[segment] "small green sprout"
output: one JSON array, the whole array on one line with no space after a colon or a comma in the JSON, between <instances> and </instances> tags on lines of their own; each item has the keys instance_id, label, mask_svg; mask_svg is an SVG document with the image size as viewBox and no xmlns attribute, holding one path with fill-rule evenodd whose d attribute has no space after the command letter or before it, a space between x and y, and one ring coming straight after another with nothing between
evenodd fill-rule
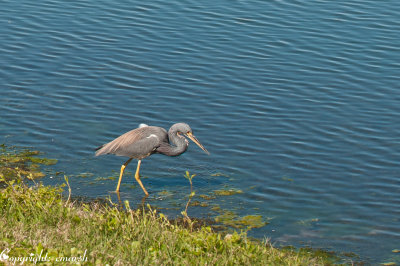
<instances>
[{"instance_id":1,"label":"small green sprout","mask_svg":"<svg viewBox=\"0 0 400 266\"><path fill-rule=\"evenodd\" d=\"M189 198L184 211L181 212L181 213L188 222L189 223L191 224L191 220L188 216L187 214L187 210L191 200L195 194L194 190L193 192L193 188L192 179L197 175L195 174L190 175L189 171L186 171L184 177L189 180L190 184L190 193Z\"/></svg>"}]
</instances>

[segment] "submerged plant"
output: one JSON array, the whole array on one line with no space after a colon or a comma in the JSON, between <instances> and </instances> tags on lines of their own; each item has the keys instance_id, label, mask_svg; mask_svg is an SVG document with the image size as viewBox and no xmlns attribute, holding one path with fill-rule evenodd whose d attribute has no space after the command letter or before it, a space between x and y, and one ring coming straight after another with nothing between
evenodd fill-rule
<instances>
[{"instance_id":1,"label":"submerged plant","mask_svg":"<svg viewBox=\"0 0 400 266\"><path fill-rule=\"evenodd\" d=\"M233 228L240 229L245 229L249 230L252 228L259 228L264 226L268 224L268 222L264 220L262 216L260 215L249 215L241 217L238 216L235 212L231 211L219 211L222 213L218 216L214 218L217 223L222 223L222 224Z\"/></svg>"},{"instance_id":2,"label":"submerged plant","mask_svg":"<svg viewBox=\"0 0 400 266\"><path fill-rule=\"evenodd\" d=\"M57 159L51 159L36 157L41 154L39 151L34 151L27 149L18 149L14 147L10 147L4 144L0 144L0 177L5 180L9 180L22 179L27 178L32 180L38 178L44 177L45 175L40 168L41 165L52 165L57 163Z\"/></svg>"},{"instance_id":3,"label":"submerged plant","mask_svg":"<svg viewBox=\"0 0 400 266\"><path fill-rule=\"evenodd\" d=\"M232 189L223 190L225 189L218 190L216 190L214 191L214 195L219 196L228 196L238 194L242 194L243 192L243 191L239 189L235 189L232 188Z\"/></svg>"}]
</instances>

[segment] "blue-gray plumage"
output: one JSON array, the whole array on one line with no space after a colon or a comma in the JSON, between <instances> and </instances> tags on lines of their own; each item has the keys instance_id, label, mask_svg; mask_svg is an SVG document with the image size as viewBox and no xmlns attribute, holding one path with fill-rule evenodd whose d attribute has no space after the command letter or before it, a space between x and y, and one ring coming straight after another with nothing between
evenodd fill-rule
<instances>
[{"instance_id":1,"label":"blue-gray plumage","mask_svg":"<svg viewBox=\"0 0 400 266\"><path fill-rule=\"evenodd\" d=\"M139 175L141 160L155 153L159 153L169 156L178 156L187 150L189 143L185 136L193 141L208 154L208 152L200 143L193 134L192 129L185 123L179 123L172 125L168 132L164 128L153 126L148 126L142 123L139 128L130 131L120 136L114 140L97 148L95 155L114 154L118 156L122 156L129 157L128 161L123 164L121 168L118 185L116 190L118 193L124 170L132 159L138 159L138 166L135 174L135 178L147 196L148 194L141 181Z\"/></svg>"}]
</instances>

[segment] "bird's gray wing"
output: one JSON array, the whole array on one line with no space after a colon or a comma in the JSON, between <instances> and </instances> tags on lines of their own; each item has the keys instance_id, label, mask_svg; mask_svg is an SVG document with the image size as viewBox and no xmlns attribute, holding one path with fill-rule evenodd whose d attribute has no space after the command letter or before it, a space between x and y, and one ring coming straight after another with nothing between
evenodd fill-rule
<instances>
[{"instance_id":1,"label":"bird's gray wing","mask_svg":"<svg viewBox=\"0 0 400 266\"><path fill-rule=\"evenodd\" d=\"M122 154L126 154L128 147L132 150L132 145L137 142L148 137L153 134L157 136L159 140L163 141L167 136L165 129L158 127L147 126L149 127L143 127L132 130L120 136L112 141L101 146L97 148L95 155L97 156L105 154L113 154L121 156L129 156ZM141 147L145 144L141 144L137 147Z\"/></svg>"},{"instance_id":2,"label":"bird's gray wing","mask_svg":"<svg viewBox=\"0 0 400 266\"><path fill-rule=\"evenodd\" d=\"M143 138L129 145L123 146L120 147L115 153L115 155L120 156L124 156L133 158L138 159L142 159L150 155L156 151L156 150L160 145L160 141L158 137L154 134L151 134L151 135L145 138Z\"/></svg>"}]
</instances>

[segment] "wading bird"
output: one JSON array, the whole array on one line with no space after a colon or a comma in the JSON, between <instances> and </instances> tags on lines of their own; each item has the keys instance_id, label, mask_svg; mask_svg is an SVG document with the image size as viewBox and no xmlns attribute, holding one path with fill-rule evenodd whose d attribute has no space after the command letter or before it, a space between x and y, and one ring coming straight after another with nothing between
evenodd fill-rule
<instances>
[{"instance_id":1,"label":"wading bird","mask_svg":"<svg viewBox=\"0 0 400 266\"><path fill-rule=\"evenodd\" d=\"M138 128L125 133L112 141L101 146L96 149L96 156L107 154L113 154L120 156L130 157L121 167L120 174L116 191L119 192L122 176L126 167L131 161L133 159L137 159L138 161L135 178L147 196L148 194L140 179L139 173L141 164L141 160L155 153L163 154L169 156L179 156L187 150L189 143L185 136L189 138L208 154L210 154L197 139L193 134L192 130L187 123L179 123L172 125L168 132L164 128L142 124Z\"/></svg>"}]
</instances>

